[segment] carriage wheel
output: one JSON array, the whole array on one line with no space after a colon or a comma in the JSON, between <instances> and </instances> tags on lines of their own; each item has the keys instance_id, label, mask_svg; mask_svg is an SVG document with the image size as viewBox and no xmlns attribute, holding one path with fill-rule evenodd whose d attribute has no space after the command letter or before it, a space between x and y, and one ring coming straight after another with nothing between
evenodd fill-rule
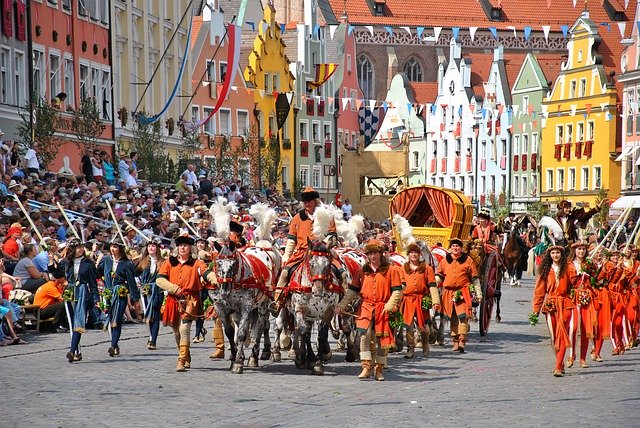
<instances>
[{"instance_id":1,"label":"carriage wheel","mask_svg":"<svg viewBox=\"0 0 640 428\"><path fill-rule=\"evenodd\" d=\"M482 284L482 288L483 300L480 306L479 325L480 335L485 337L488 332L493 312L495 290L497 285L499 272L498 269L497 256L495 253L491 253L488 257L485 269L485 283Z\"/></svg>"}]
</instances>

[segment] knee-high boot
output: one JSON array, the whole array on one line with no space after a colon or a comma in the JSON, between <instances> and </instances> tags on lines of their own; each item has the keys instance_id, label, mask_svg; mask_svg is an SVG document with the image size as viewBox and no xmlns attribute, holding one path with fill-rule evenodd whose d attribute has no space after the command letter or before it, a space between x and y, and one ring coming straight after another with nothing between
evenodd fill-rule
<instances>
[{"instance_id":1,"label":"knee-high boot","mask_svg":"<svg viewBox=\"0 0 640 428\"><path fill-rule=\"evenodd\" d=\"M176 372L184 372L186 369L185 364L189 348L189 344L188 342L186 343L181 343L179 346L179 354L176 367Z\"/></svg>"},{"instance_id":2,"label":"knee-high boot","mask_svg":"<svg viewBox=\"0 0 640 428\"><path fill-rule=\"evenodd\" d=\"M414 358L415 354L415 331L411 329L407 329L406 333L407 347L407 351L404 357L405 358L409 359Z\"/></svg>"},{"instance_id":3,"label":"knee-high boot","mask_svg":"<svg viewBox=\"0 0 640 428\"><path fill-rule=\"evenodd\" d=\"M224 334L221 319L216 319L212 333L215 349L213 353L210 356L211 359L224 359L225 355Z\"/></svg>"},{"instance_id":4,"label":"knee-high boot","mask_svg":"<svg viewBox=\"0 0 640 428\"><path fill-rule=\"evenodd\" d=\"M421 337L422 339L423 357L428 357L430 352L430 347L429 340L430 334L427 326L427 330L423 331L420 332Z\"/></svg>"},{"instance_id":5,"label":"knee-high boot","mask_svg":"<svg viewBox=\"0 0 640 428\"><path fill-rule=\"evenodd\" d=\"M357 377L361 380L368 379L371 375L371 360L361 360L362 371L361 372Z\"/></svg>"}]
</instances>

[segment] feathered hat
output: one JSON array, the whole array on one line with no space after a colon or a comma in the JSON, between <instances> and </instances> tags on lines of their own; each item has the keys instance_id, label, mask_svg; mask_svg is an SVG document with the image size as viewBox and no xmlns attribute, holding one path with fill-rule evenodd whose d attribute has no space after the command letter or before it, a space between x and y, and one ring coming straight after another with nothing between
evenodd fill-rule
<instances>
[{"instance_id":1,"label":"feathered hat","mask_svg":"<svg viewBox=\"0 0 640 428\"><path fill-rule=\"evenodd\" d=\"M491 218L491 214L488 208L481 208L477 215L478 218L484 218L488 220L492 219Z\"/></svg>"}]
</instances>

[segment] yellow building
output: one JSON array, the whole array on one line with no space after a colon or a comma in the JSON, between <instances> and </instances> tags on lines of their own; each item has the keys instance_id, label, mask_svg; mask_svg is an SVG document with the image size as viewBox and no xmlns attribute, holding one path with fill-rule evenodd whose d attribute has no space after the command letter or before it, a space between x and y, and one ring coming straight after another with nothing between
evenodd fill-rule
<instances>
[{"instance_id":1,"label":"yellow building","mask_svg":"<svg viewBox=\"0 0 640 428\"><path fill-rule=\"evenodd\" d=\"M608 191L609 196L616 197L620 191L620 167L615 162L617 142L616 89L608 77L597 50L599 44L598 25L589 19L589 12L585 10L569 31L568 60L563 64L550 94L543 102L542 110L545 124L542 131L541 154L541 201L553 204L560 199L567 199L575 203L587 202L592 208L600 189Z\"/></svg>"},{"instance_id":2,"label":"yellow building","mask_svg":"<svg viewBox=\"0 0 640 428\"><path fill-rule=\"evenodd\" d=\"M248 58L248 64L244 71L244 76L249 86L254 86L254 98L258 112L258 132L261 137L262 181L263 188L275 183L280 190L284 182L290 189L294 183L295 171L294 158L294 125L295 121L293 108L290 104L287 120L278 136L276 109L276 101L278 94L289 93L289 102L293 98L294 78L289 68L290 62L285 53L285 44L281 38L281 30L275 19L275 8L270 4L266 4L264 11L264 16L258 27L258 32L253 44L253 49Z\"/></svg>"}]
</instances>

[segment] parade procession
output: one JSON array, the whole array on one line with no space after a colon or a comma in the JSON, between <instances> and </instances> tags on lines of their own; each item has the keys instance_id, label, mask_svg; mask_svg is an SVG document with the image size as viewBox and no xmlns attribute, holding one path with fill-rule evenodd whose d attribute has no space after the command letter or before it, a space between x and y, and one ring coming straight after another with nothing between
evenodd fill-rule
<instances>
[{"instance_id":1,"label":"parade procession","mask_svg":"<svg viewBox=\"0 0 640 428\"><path fill-rule=\"evenodd\" d=\"M640 0L450 1L378 0L95 0L4 0L0 27L0 370L3 387L0 426L239 425L243 426L428 425L635 425L640 419L640 189Z\"/></svg>"}]
</instances>

